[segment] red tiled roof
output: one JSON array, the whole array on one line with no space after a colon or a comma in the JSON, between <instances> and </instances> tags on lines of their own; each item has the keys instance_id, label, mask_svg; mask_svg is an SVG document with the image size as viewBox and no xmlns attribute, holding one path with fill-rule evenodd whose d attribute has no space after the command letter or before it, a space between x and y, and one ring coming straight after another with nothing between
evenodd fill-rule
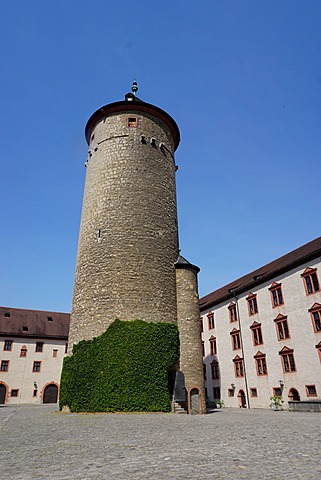
<instances>
[{"instance_id":1,"label":"red tiled roof","mask_svg":"<svg viewBox=\"0 0 321 480\"><path fill-rule=\"evenodd\" d=\"M0 335L20 336L44 338L53 338L68 339L70 318L70 314L63 313L22 309L19 309L7 307L0 307Z\"/></svg>"},{"instance_id":2,"label":"red tiled roof","mask_svg":"<svg viewBox=\"0 0 321 480\"><path fill-rule=\"evenodd\" d=\"M205 296L200 299L200 307L201 311L228 299L233 297L231 290L238 294L250 289L274 277L292 269L308 261L316 258L321 255L321 237L318 238L277 259L266 265L230 283Z\"/></svg>"}]
</instances>

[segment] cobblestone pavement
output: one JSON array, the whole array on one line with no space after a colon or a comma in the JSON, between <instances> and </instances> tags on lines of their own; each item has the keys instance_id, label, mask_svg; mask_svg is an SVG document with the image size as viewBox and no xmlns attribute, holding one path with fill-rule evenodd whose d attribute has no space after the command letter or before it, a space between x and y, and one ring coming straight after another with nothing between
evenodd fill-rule
<instances>
[{"instance_id":1,"label":"cobblestone pavement","mask_svg":"<svg viewBox=\"0 0 321 480\"><path fill-rule=\"evenodd\" d=\"M242 480L263 479L321 479L320 450L321 414L278 412L259 410L245 410L223 409L205 416L195 416L164 414L63 414L56 412L56 405L26 406L4 406L0 408L0 464L1 478L18 480L33 479L117 479L121 480L152 479L238 479Z\"/></svg>"}]
</instances>

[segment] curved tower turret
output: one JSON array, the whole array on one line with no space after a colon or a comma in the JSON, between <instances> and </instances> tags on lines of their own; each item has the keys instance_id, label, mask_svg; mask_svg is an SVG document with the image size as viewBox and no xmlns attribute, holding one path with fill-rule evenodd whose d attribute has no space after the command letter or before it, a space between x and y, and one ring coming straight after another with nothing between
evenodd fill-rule
<instances>
[{"instance_id":1,"label":"curved tower turret","mask_svg":"<svg viewBox=\"0 0 321 480\"><path fill-rule=\"evenodd\" d=\"M89 147L78 249L69 340L70 346L84 339L90 339L104 332L116 318L125 320L140 319L148 321L177 321L175 263L178 257L178 236L174 153L180 141L180 133L176 123L164 110L142 101L130 93L125 96L125 100L109 104L96 111L90 118L86 127L86 137Z\"/></svg>"}]
</instances>

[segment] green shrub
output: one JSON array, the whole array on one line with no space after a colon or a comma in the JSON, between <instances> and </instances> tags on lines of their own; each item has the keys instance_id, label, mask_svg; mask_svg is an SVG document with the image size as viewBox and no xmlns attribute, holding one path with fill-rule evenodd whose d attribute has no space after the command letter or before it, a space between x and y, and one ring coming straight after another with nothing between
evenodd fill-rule
<instances>
[{"instance_id":1,"label":"green shrub","mask_svg":"<svg viewBox=\"0 0 321 480\"><path fill-rule=\"evenodd\" d=\"M166 412L171 410L171 400L168 389L168 370L175 365L179 357L179 341L177 325L173 323L150 323L139 320L131 321L115 320L104 334L89 341L82 341L74 346L72 356L66 357L63 364L60 391L60 409L66 404L72 412L112 412L119 411L128 412L133 411Z\"/></svg>"}]
</instances>

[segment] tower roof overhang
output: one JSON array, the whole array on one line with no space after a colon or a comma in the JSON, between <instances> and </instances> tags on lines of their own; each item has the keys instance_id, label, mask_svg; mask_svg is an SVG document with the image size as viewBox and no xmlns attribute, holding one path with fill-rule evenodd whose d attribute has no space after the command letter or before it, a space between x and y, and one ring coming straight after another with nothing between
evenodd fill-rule
<instances>
[{"instance_id":1,"label":"tower roof overhang","mask_svg":"<svg viewBox=\"0 0 321 480\"><path fill-rule=\"evenodd\" d=\"M173 118L168 113L156 106L142 101L130 93L126 95L126 100L108 104L100 108L92 114L87 123L85 129L85 136L88 144L89 144L92 131L97 123L102 119L111 114L119 112L130 112L134 110L137 111L149 113L155 116L164 122L168 127L172 133L174 144L174 150L176 150L180 141L180 132L177 124Z\"/></svg>"}]
</instances>

